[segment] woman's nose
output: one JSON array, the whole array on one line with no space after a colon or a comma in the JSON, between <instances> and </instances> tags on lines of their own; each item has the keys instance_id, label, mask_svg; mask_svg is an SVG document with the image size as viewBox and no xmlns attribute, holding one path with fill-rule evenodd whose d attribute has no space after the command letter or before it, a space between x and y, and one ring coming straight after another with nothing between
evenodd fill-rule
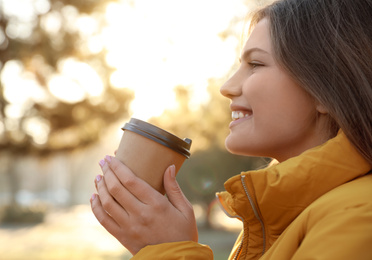
<instances>
[{"instance_id":1,"label":"woman's nose","mask_svg":"<svg viewBox=\"0 0 372 260\"><path fill-rule=\"evenodd\" d=\"M227 80L221 87L220 89L220 93L224 96L228 98L232 98L232 97L241 95L242 87L242 83L240 79L239 81L239 76L238 72L240 71L237 71L234 75Z\"/></svg>"}]
</instances>

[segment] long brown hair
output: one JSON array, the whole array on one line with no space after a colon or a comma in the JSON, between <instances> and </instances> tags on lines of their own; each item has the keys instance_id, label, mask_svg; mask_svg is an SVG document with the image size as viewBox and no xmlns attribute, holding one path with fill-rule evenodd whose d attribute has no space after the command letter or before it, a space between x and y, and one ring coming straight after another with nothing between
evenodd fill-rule
<instances>
[{"instance_id":1,"label":"long brown hair","mask_svg":"<svg viewBox=\"0 0 372 260\"><path fill-rule=\"evenodd\" d=\"M251 20L251 27L264 17L269 20L271 36L275 58L280 65L291 74L296 81L321 104L325 107L330 118L329 130L334 137L340 127L350 141L365 158L372 164L372 13L372 0L280 0L255 12Z\"/></svg>"}]
</instances>

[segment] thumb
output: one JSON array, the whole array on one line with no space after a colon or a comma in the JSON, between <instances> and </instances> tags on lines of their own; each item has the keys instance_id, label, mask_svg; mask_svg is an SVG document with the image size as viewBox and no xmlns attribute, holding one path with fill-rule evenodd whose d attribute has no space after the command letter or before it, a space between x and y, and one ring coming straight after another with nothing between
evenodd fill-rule
<instances>
[{"instance_id":1,"label":"thumb","mask_svg":"<svg viewBox=\"0 0 372 260\"><path fill-rule=\"evenodd\" d=\"M174 207L178 209L179 211L183 212L187 211L190 206L189 202L184 195L177 181L175 176L176 174L176 169L175 165L170 165L167 169L164 175L164 186L168 199Z\"/></svg>"}]
</instances>

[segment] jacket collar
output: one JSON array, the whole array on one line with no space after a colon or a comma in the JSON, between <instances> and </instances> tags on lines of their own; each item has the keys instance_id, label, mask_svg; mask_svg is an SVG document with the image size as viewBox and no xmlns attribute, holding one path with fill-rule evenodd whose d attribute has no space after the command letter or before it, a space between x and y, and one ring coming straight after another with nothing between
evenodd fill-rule
<instances>
[{"instance_id":1,"label":"jacket collar","mask_svg":"<svg viewBox=\"0 0 372 260\"><path fill-rule=\"evenodd\" d=\"M289 224L311 203L319 197L338 186L365 174L371 169L371 165L363 158L351 144L342 131L340 130L336 137L319 146L308 150L296 157L291 158L283 162L261 170L245 172L231 178L225 183L226 192L217 194L222 205L226 212L231 216L239 216L242 220L251 224L257 222L250 206L252 202L247 197L246 191L250 194L254 204L265 226L267 234L273 239L280 235ZM244 189L242 181L245 182Z\"/></svg>"}]
</instances>

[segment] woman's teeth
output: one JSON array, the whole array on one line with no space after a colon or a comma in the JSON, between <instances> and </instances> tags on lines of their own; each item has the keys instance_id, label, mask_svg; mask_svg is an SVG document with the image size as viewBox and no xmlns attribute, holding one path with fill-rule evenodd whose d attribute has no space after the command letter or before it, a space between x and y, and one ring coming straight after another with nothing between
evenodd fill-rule
<instances>
[{"instance_id":1,"label":"woman's teeth","mask_svg":"<svg viewBox=\"0 0 372 260\"><path fill-rule=\"evenodd\" d=\"M246 117L250 116L249 115L249 113L245 112L247 113L243 113L242 111L232 111L232 119L235 120Z\"/></svg>"}]
</instances>

